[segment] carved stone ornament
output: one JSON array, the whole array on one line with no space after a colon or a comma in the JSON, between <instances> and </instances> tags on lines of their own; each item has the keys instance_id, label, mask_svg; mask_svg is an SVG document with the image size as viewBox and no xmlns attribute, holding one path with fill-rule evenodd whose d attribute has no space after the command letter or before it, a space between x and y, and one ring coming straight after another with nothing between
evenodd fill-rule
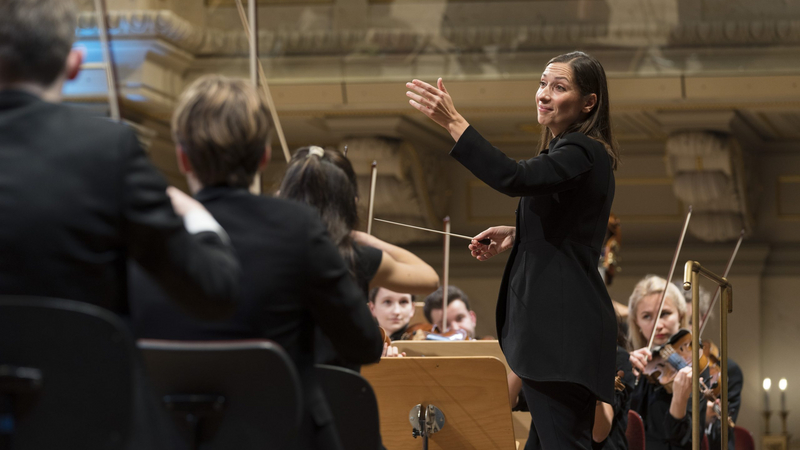
<instances>
[{"instance_id":1,"label":"carved stone ornament","mask_svg":"<svg viewBox=\"0 0 800 450\"><path fill-rule=\"evenodd\" d=\"M633 42L663 42L672 47L751 45L795 45L800 43L800 20L754 20L742 21L689 22L671 26L643 23L591 24L549 24L524 26L444 27L430 31L407 29L364 29L344 30L259 32L259 47L263 54L291 56L310 55L336 55L419 52L422 48L423 53L482 52L489 48L509 49L515 51L536 51L555 47L572 48L604 47L614 43L625 46ZM233 55L247 55L248 47L244 32L198 28L169 10L121 11L109 13L111 36L160 38L198 56ZM81 38L96 36L96 16L88 11L80 15L78 34Z\"/></svg>"}]
</instances>

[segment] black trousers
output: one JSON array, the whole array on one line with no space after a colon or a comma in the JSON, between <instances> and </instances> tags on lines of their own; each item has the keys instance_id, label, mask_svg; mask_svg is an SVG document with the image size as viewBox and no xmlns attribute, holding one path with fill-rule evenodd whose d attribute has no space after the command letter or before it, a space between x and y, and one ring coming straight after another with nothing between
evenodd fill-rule
<instances>
[{"instance_id":1,"label":"black trousers","mask_svg":"<svg viewBox=\"0 0 800 450\"><path fill-rule=\"evenodd\" d=\"M596 399L595 395L586 388L575 383L559 382L541 382L523 379L523 389L532 417L531 427L525 450L591 450L592 436L592 430L594 422Z\"/></svg>"}]
</instances>

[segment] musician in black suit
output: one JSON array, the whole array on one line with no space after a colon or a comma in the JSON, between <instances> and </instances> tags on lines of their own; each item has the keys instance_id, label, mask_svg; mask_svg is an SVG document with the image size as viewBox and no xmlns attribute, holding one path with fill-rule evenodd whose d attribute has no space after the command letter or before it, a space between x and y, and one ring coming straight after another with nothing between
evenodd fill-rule
<instances>
[{"instance_id":1,"label":"musician in black suit","mask_svg":"<svg viewBox=\"0 0 800 450\"><path fill-rule=\"evenodd\" d=\"M230 313L239 267L229 245L223 242L224 231L202 206L178 190L169 191L176 208L171 205L165 181L147 159L132 128L90 116L78 109L59 104L63 82L78 75L83 54L71 49L77 23L76 10L71 1L51 0L6 0L0 3L0 218L0 295L35 295L70 299L95 304L119 313L126 313L126 258L133 257L187 309L207 317Z\"/></svg>"},{"instance_id":2,"label":"musician in black suit","mask_svg":"<svg viewBox=\"0 0 800 450\"><path fill-rule=\"evenodd\" d=\"M503 278L497 306L497 330L504 353L513 371L523 379L523 388L531 408L532 422L528 448L534 448L539 441L544 449L590 449L596 398L611 404L614 393L616 320L611 301L599 273L596 269L614 195L614 171L618 159L616 145L611 133L606 78L602 66L592 57L578 51L550 59L542 75L537 94L538 118L543 130L539 156L518 162L507 157L488 142L457 112L441 78L436 88L417 79L407 84L411 105L448 130L456 142L450 154L480 179L503 194L520 197L516 227L493 227L477 235L470 246L473 256L482 261L512 248ZM489 246L478 243L484 237L492 240Z\"/></svg>"},{"instance_id":3,"label":"musician in black suit","mask_svg":"<svg viewBox=\"0 0 800 450\"><path fill-rule=\"evenodd\" d=\"M71 49L77 24L76 8L70 0L3 0L0 4L0 218L0 295L48 296L86 302L123 314L128 312L126 259L131 256L150 272L184 309L202 317L218 317L231 313L240 269L222 228L199 203L174 188L167 194L167 184L147 159L132 129L60 104L63 82L78 75L83 54ZM138 366L134 374L130 435L126 448L171 449L169 420L147 388ZM79 448L82 442L68 442L64 448ZM74 349L76 358L83 349Z\"/></svg>"},{"instance_id":4,"label":"musician in black suit","mask_svg":"<svg viewBox=\"0 0 800 450\"><path fill-rule=\"evenodd\" d=\"M366 299L331 240L316 210L290 200L252 195L248 190L258 169L269 159L267 141L270 125L268 110L258 92L243 80L232 80L217 76L206 76L194 82L181 97L173 119L173 131L178 147L179 165L186 174L191 190L225 228L242 263L238 309L230 320L223 322L205 322L185 316L139 270L132 286L132 304L134 328L138 336L144 338L206 340L254 338L271 339L282 346L295 363L303 386L304 411L297 449L339 449L340 445L330 411L314 372L315 327L321 328L340 355L356 363L372 363L380 358L383 345L379 330L366 305Z\"/></svg>"}]
</instances>

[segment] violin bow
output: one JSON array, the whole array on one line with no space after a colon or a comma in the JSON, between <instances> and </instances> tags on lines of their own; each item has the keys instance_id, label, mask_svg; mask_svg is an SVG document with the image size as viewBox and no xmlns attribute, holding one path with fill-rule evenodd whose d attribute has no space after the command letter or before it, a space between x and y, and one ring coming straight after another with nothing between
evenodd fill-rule
<instances>
[{"instance_id":1,"label":"violin bow","mask_svg":"<svg viewBox=\"0 0 800 450\"><path fill-rule=\"evenodd\" d=\"M702 336L704 330L708 320L708 317L720 295L721 291L720 286L717 286L714 296L706 311L702 316L699 331L699 335ZM742 229L737 243L730 257L723 275L723 278L727 278L744 238L745 230Z\"/></svg>"},{"instance_id":2,"label":"violin bow","mask_svg":"<svg viewBox=\"0 0 800 450\"><path fill-rule=\"evenodd\" d=\"M451 222L449 216L448 216L443 219L444 227L444 251L443 274L443 286L442 305L443 309L442 322L442 333L448 332L447 319L448 300L449 278L450 243L450 236Z\"/></svg>"},{"instance_id":3,"label":"violin bow","mask_svg":"<svg viewBox=\"0 0 800 450\"><path fill-rule=\"evenodd\" d=\"M116 73L111 52L107 18L107 10L105 0L94 0L95 11L99 37L103 58L106 68L106 72L108 91L108 100L111 119L117 122L121 122L118 88Z\"/></svg>"},{"instance_id":4,"label":"violin bow","mask_svg":"<svg viewBox=\"0 0 800 450\"><path fill-rule=\"evenodd\" d=\"M256 26L255 7L256 0L249 0L249 5L252 15L252 21L249 21L241 0L235 0L241 21L247 38L250 43L251 59L250 68L251 72L251 76L254 80L255 65L257 67L259 83L268 105L274 123L276 128L283 152L287 163L291 160L291 156L281 124L262 64L257 55L257 41L258 36ZM254 50L256 51L256 55L253 55Z\"/></svg>"},{"instance_id":5,"label":"violin bow","mask_svg":"<svg viewBox=\"0 0 800 450\"><path fill-rule=\"evenodd\" d=\"M371 164L371 178L369 195L368 208L367 234L372 236L372 228L374 213L374 207L375 195L377 176L377 161L373 160Z\"/></svg>"},{"instance_id":6,"label":"violin bow","mask_svg":"<svg viewBox=\"0 0 800 450\"><path fill-rule=\"evenodd\" d=\"M647 346L648 351L652 351L653 344L658 322L663 309L668 288L671 282L687 231L692 213L692 206L690 205L675 253L674 254L665 287L662 293L659 307L649 341L648 348Z\"/></svg>"}]
</instances>

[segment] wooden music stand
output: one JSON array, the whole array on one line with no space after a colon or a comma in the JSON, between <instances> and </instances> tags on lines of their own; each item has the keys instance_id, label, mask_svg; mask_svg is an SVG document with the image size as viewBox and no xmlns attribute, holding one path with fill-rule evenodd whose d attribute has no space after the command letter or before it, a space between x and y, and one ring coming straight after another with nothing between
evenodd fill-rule
<instances>
[{"instance_id":1,"label":"wooden music stand","mask_svg":"<svg viewBox=\"0 0 800 450\"><path fill-rule=\"evenodd\" d=\"M495 357L407 357L403 358L384 358L377 364L362 367L362 374L371 384L378 400L382 439L385 446L394 450L418 450L423 448L423 440L413 437L409 414L414 406L420 404L424 407L434 405L445 414L445 423L440 431L430 436L428 446L430 450L458 449L471 450L512 450L516 448L510 406L508 402L508 386L503 364Z\"/></svg>"},{"instance_id":2,"label":"wooden music stand","mask_svg":"<svg viewBox=\"0 0 800 450\"><path fill-rule=\"evenodd\" d=\"M446 356L450 357L459 356L487 356L494 357L500 360L505 367L507 374L511 371L497 340L454 341L421 341L393 341L392 345L397 347L400 352L406 352L406 356Z\"/></svg>"}]
</instances>

